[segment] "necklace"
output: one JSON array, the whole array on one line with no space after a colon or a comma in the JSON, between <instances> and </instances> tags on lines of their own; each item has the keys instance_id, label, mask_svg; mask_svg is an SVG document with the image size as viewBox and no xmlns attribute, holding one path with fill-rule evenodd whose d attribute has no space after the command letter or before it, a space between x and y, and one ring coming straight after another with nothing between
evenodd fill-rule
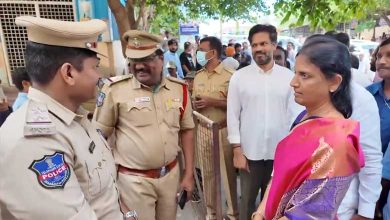
<instances>
[{"instance_id":1,"label":"necklace","mask_svg":"<svg viewBox=\"0 0 390 220\"><path fill-rule=\"evenodd\" d=\"M390 105L389 104L383 96L383 100L387 108L390 110Z\"/></svg>"}]
</instances>

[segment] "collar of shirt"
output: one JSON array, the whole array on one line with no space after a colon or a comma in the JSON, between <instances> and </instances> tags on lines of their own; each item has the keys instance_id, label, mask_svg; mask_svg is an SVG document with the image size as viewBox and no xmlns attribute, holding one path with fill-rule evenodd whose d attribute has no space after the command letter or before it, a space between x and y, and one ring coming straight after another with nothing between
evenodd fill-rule
<instances>
[{"instance_id":1,"label":"collar of shirt","mask_svg":"<svg viewBox=\"0 0 390 220\"><path fill-rule=\"evenodd\" d=\"M205 67L204 69L206 72L209 78L210 77L215 73L218 74L222 74L224 66L221 62L215 69L211 71L207 71L207 70Z\"/></svg>"},{"instance_id":2,"label":"collar of shirt","mask_svg":"<svg viewBox=\"0 0 390 220\"><path fill-rule=\"evenodd\" d=\"M87 113L87 111L80 107L77 111L76 113L70 110L61 104L59 103L48 95L39 90L38 90L31 87L30 86L28 94L28 98L34 101L46 104L48 110L54 114L62 120L68 125L70 125L72 121L76 119L83 118Z\"/></svg>"},{"instance_id":3,"label":"collar of shirt","mask_svg":"<svg viewBox=\"0 0 390 220\"><path fill-rule=\"evenodd\" d=\"M162 76L162 79L159 85L155 89L143 84L137 80L137 79L134 75L133 85L133 89L138 89L147 88L145 89L150 90L156 92L162 87L163 87L168 90L170 90L171 85L166 83L167 80L166 77Z\"/></svg>"},{"instance_id":4,"label":"collar of shirt","mask_svg":"<svg viewBox=\"0 0 390 220\"><path fill-rule=\"evenodd\" d=\"M254 60L252 60L251 65L254 68L260 73L265 74L272 74L274 70L274 69L278 68L275 66L277 66L273 61L273 65L271 69L267 71L265 71L259 66L257 64Z\"/></svg>"},{"instance_id":5,"label":"collar of shirt","mask_svg":"<svg viewBox=\"0 0 390 220\"><path fill-rule=\"evenodd\" d=\"M378 94L382 97L386 99L387 100L388 100L386 96L384 95L383 86L384 81L380 81L380 82L375 83L370 86L367 88L371 93L372 95L376 96Z\"/></svg>"},{"instance_id":6,"label":"collar of shirt","mask_svg":"<svg viewBox=\"0 0 390 220\"><path fill-rule=\"evenodd\" d=\"M27 99L28 98L27 93L23 92L19 92L17 96L19 98L26 98Z\"/></svg>"}]
</instances>

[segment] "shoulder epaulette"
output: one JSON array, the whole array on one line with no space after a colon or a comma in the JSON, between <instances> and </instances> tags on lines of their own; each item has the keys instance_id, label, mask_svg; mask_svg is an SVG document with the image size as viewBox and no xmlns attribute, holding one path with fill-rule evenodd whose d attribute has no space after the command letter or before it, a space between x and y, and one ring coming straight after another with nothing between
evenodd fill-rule
<instances>
[{"instance_id":1,"label":"shoulder epaulette","mask_svg":"<svg viewBox=\"0 0 390 220\"><path fill-rule=\"evenodd\" d=\"M195 77L196 75L197 74L205 70L205 68L203 68L201 69L197 71L196 70Z\"/></svg>"},{"instance_id":2,"label":"shoulder epaulette","mask_svg":"<svg viewBox=\"0 0 390 220\"><path fill-rule=\"evenodd\" d=\"M178 83L183 85L187 85L187 83L183 80L176 78L168 76L167 78L166 76L167 79L173 82Z\"/></svg>"},{"instance_id":3,"label":"shoulder epaulette","mask_svg":"<svg viewBox=\"0 0 390 220\"><path fill-rule=\"evenodd\" d=\"M133 78L133 74L129 74L125 75L115 76L110 78L111 82L109 83L109 87L110 86L116 83L129 79Z\"/></svg>"},{"instance_id":4,"label":"shoulder epaulette","mask_svg":"<svg viewBox=\"0 0 390 220\"><path fill-rule=\"evenodd\" d=\"M223 67L224 70L231 74L232 74L236 71L225 67Z\"/></svg>"},{"instance_id":5,"label":"shoulder epaulette","mask_svg":"<svg viewBox=\"0 0 390 220\"><path fill-rule=\"evenodd\" d=\"M26 117L26 121L24 127L24 136L41 136L52 135L57 133L55 124L52 121L50 117L48 109L46 105L46 104L41 103L30 100L27 107Z\"/></svg>"}]
</instances>

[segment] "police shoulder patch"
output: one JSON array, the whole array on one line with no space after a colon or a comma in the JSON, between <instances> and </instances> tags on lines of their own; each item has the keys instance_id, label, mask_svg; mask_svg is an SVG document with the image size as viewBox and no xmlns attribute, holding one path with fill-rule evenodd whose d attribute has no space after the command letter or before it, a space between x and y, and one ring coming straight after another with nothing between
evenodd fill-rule
<instances>
[{"instance_id":1,"label":"police shoulder patch","mask_svg":"<svg viewBox=\"0 0 390 220\"><path fill-rule=\"evenodd\" d=\"M126 74L128 75L123 75L112 77L110 79L112 82L109 83L109 86L111 86L117 83L128 79L132 79L133 78L133 74Z\"/></svg>"},{"instance_id":2,"label":"police shoulder patch","mask_svg":"<svg viewBox=\"0 0 390 220\"><path fill-rule=\"evenodd\" d=\"M232 74L236 71L225 67L223 69L227 72L232 75Z\"/></svg>"},{"instance_id":3,"label":"police shoulder patch","mask_svg":"<svg viewBox=\"0 0 390 220\"><path fill-rule=\"evenodd\" d=\"M176 78L169 76L167 77L166 77L169 81L184 85L187 85L186 81Z\"/></svg>"},{"instance_id":4,"label":"police shoulder patch","mask_svg":"<svg viewBox=\"0 0 390 220\"><path fill-rule=\"evenodd\" d=\"M101 107L103 104L104 100L106 96L105 93L101 92L100 91L97 97L97 102L96 100L97 107Z\"/></svg>"},{"instance_id":5,"label":"police shoulder patch","mask_svg":"<svg viewBox=\"0 0 390 220\"><path fill-rule=\"evenodd\" d=\"M35 172L37 176L38 181L41 186L47 189L52 189L63 188L70 177L70 168L66 162L64 157L64 153L60 152L56 152L52 155L45 155L42 159L38 160L34 160L29 167L29 169Z\"/></svg>"}]
</instances>

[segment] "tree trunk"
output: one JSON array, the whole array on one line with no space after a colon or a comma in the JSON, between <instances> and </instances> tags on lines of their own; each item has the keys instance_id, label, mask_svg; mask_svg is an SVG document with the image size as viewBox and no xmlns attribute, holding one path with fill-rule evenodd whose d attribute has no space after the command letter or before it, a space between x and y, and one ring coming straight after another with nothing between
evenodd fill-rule
<instances>
[{"instance_id":1,"label":"tree trunk","mask_svg":"<svg viewBox=\"0 0 390 220\"><path fill-rule=\"evenodd\" d=\"M149 12L145 12L146 15L144 19L145 19L144 26L144 30L148 32L150 31L151 22L154 17L154 13L155 7L154 5L150 5L148 9L145 9Z\"/></svg>"},{"instance_id":2,"label":"tree trunk","mask_svg":"<svg viewBox=\"0 0 390 220\"><path fill-rule=\"evenodd\" d=\"M138 28L138 24L135 18L135 10L136 0L127 0L126 4L127 16L130 27L130 29L134 29L133 30Z\"/></svg>"},{"instance_id":3,"label":"tree trunk","mask_svg":"<svg viewBox=\"0 0 390 220\"><path fill-rule=\"evenodd\" d=\"M120 37L121 41L122 49L123 56L126 57L125 54L125 52L127 44L122 38L123 34L128 30L130 29L130 24L128 18L128 14L126 11L125 7L121 4L119 0L108 0L108 5L114 16L117 24Z\"/></svg>"}]
</instances>

